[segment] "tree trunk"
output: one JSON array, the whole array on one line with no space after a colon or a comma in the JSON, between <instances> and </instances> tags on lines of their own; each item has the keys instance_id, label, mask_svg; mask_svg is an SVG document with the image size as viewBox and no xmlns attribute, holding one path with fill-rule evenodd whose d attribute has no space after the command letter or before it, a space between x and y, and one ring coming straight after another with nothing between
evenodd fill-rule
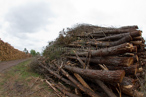
<instances>
[{"instance_id":1,"label":"tree trunk","mask_svg":"<svg viewBox=\"0 0 146 97\"><path fill-rule=\"evenodd\" d=\"M135 51L136 47L135 49L132 44L128 43L125 43L123 44L111 47L100 49L96 50L92 50L90 51L91 57L95 56L99 56L99 57L103 56L116 55L125 53L130 52L131 52ZM88 54L88 52L82 52L80 53L76 53L80 56L87 56Z\"/></svg>"},{"instance_id":2,"label":"tree trunk","mask_svg":"<svg viewBox=\"0 0 146 97\"><path fill-rule=\"evenodd\" d=\"M92 33L98 33L96 34L103 33L108 34L112 34L125 33L130 32L136 30L134 29L114 29L110 30L106 30L96 31Z\"/></svg>"},{"instance_id":3,"label":"tree trunk","mask_svg":"<svg viewBox=\"0 0 146 97\"><path fill-rule=\"evenodd\" d=\"M95 39L98 41L102 41L105 40L103 41L108 40L112 40L119 39L128 35L131 35L131 37L141 36L141 31L134 31L132 32L119 34L108 36L101 38Z\"/></svg>"},{"instance_id":4,"label":"tree trunk","mask_svg":"<svg viewBox=\"0 0 146 97\"><path fill-rule=\"evenodd\" d=\"M120 83L121 83L123 79L123 78L125 75L125 71L123 70L107 71L108 70L98 70L84 69L73 67L65 65L64 68L68 70L79 74L85 76L95 79L97 79L108 82L112 82L115 83L113 82Z\"/></svg>"},{"instance_id":5,"label":"tree trunk","mask_svg":"<svg viewBox=\"0 0 146 97\"><path fill-rule=\"evenodd\" d=\"M131 65L132 63L133 65L133 60L134 62L133 57L123 57L113 56L109 56L107 57L94 57L90 59L90 62L93 63L100 64L104 64L108 66L108 65L112 66L110 65L117 66L122 66L127 67ZM67 58L74 59L78 59L76 57L72 56L68 56ZM84 57L80 57L81 60L85 61L87 59Z\"/></svg>"},{"instance_id":6,"label":"tree trunk","mask_svg":"<svg viewBox=\"0 0 146 97\"><path fill-rule=\"evenodd\" d=\"M107 47L119 45L123 43L128 42L132 40L132 38L129 34L128 36L126 36L116 41L112 42L99 41L91 42L86 42L86 44L89 44L94 46Z\"/></svg>"},{"instance_id":7,"label":"tree trunk","mask_svg":"<svg viewBox=\"0 0 146 97\"><path fill-rule=\"evenodd\" d=\"M137 72L137 67L139 66L135 65L132 65L128 67L116 66L108 66L106 65L109 70L125 70L126 75L127 74L130 74L135 75Z\"/></svg>"}]
</instances>

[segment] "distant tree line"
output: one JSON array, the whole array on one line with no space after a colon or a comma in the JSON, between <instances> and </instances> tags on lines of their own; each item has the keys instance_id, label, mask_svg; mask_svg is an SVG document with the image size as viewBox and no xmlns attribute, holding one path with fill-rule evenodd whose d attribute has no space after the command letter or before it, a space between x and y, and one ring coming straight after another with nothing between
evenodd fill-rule
<instances>
[{"instance_id":1,"label":"distant tree line","mask_svg":"<svg viewBox=\"0 0 146 97\"><path fill-rule=\"evenodd\" d=\"M32 49L31 48L30 53L32 56L40 56L40 53L35 51L36 50ZM25 47L23 51L27 54L29 53L27 49Z\"/></svg>"}]
</instances>

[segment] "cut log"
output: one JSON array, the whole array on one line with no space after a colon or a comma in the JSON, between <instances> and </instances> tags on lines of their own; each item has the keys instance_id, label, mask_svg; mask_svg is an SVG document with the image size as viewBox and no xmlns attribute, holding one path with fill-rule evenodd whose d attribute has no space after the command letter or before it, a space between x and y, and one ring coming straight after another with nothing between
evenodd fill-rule
<instances>
[{"instance_id":1,"label":"cut log","mask_svg":"<svg viewBox=\"0 0 146 97\"><path fill-rule=\"evenodd\" d=\"M142 41L129 41L134 45L142 45Z\"/></svg>"},{"instance_id":2,"label":"cut log","mask_svg":"<svg viewBox=\"0 0 146 97\"><path fill-rule=\"evenodd\" d=\"M101 64L109 65L118 66L122 66L127 67L131 65L132 63L133 65L133 60L134 62L133 57L121 57L113 56L109 56L107 57L94 57L90 59L91 64L92 63ZM68 56L67 58L74 59L78 59L76 57L72 56ZM87 59L84 57L80 57L81 60L85 61Z\"/></svg>"},{"instance_id":3,"label":"cut log","mask_svg":"<svg viewBox=\"0 0 146 97\"><path fill-rule=\"evenodd\" d=\"M110 40L114 40L119 39L128 35L130 35L132 37L141 36L141 31L134 31L132 32L119 34L108 36L101 38L96 39L97 41Z\"/></svg>"},{"instance_id":4,"label":"cut log","mask_svg":"<svg viewBox=\"0 0 146 97\"><path fill-rule=\"evenodd\" d=\"M134 48L132 44L128 43L125 43L123 44L111 47L100 49L96 50L92 50L90 51L91 57L96 56L101 56L99 57L103 56L116 55L125 53L129 52L133 52L135 50L133 49L137 49L135 48ZM80 56L87 56L88 54L88 52L84 52L80 53L76 53Z\"/></svg>"},{"instance_id":5,"label":"cut log","mask_svg":"<svg viewBox=\"0 0 146 97\"><path fill-rule=\"evenodd\" d=\"M128 42L132 40L132 37L129 35L126 36L116 41L112 42L99 41L91 42L87 42L84 44L89 44L94 46L107 47L114 46L122 44L126 42Z\"/></svg>"},{"instance_id":6,"label":"cut log","mask_svg":"<svg viewBox=\"0 0 146 97\"><path fill-rule=\"evenodd\" d=\"M97 79L107 82L111 82L115 83L113 82L120 83L121 83L123 79L123 78L125 75L125 71L123 70L107 71L108 70L98 70L84 69L73 67L65 65L64 68L70 71L77 73L81 75L95 79Z\"/></svg>"},{"instance_id":7,"label":"cut log","mask_svg":"<svg viewBox=\"0 0 146 97\"><path fill-rule=\"evenodd\" d=\"M137 72L137 67L139 66L135 65L132 65L128 67L116 66L108 66L106 67L110 70L125 70L126 75L127 74L130 74L135 75Z\"/></svg>"},{"instance_id":8,"label":"cut log","mask_svg":"<svg viewBox=\"0 0 146 97\"><path fill-rule=\"evenodd\" d=\"M121 29L138 29L138 26L136 25L132 25L134 26L125 26L118 28Z\"/></svg>"},{"instance_id":9,"label":"cut log","mask_svg":"<svg viewBox=\"0 0 146 97\"><path fill-rule=\"evenodd\" d=\"M106 30L96 31L92 33L98 33L96 34L103 33L108 34L112 34L125 33L130 32L136 30L134 29L114 29L110 30Z\"/></svg>"},{"instance_id":10,"label":"cut log","mask_svg":"<svg viewBox=\"0 0 146 97\"><path fill-rule=\"evenodd\" d=\"M143 40L143 37L141 36L136 36L138 37L133 37L133 40Z\"/></svg>"}]
</instances>

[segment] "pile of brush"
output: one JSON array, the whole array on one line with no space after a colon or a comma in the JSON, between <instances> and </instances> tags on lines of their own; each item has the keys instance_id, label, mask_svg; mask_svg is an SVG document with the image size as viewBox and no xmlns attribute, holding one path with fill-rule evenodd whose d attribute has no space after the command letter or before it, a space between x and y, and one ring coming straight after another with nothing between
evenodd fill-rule
<instances>
[{"instance_id":1,"label":"pile of brush","mask_svg":"<svg viewBox=\"0 0 146 97\"><path fill-rule=\"evenodd\" d=\"M29 54L24 54L26 53L21 51L17 49L16 49L8 43L7 43L0 39L0 61L6 61L11 60L22 59L27 58L32 56Z\"/></svg>"},{"instance_id":2,"label":"pile of brush","mask_svg":"<svg viewBox=\"0 0 146 97\"><path fill-rule=\"evenodd\" d=\"M74 30L67 32L70 33L70 37L74 37L75 41L72 42L64 46L64 48L57 50L63 50L64 52L59 59L54 60L50 61L49 58L38 58L37 62L38 64L39 71L46 76L46 81L56 92L58 96L62 97L66 95L70 97L104 97L127 97L131 96L136 97L143 97L145 93L138 91L142 88L144 79L144 67L146 63L145 45L144 43L145 41L141 35L142 31L138 30L138 26L126 26L118 28L97 27L95 26L90 27L86 26L86 30L81 30L83 31L79 33L75 33Z\"/></svg>"}]
</instances>

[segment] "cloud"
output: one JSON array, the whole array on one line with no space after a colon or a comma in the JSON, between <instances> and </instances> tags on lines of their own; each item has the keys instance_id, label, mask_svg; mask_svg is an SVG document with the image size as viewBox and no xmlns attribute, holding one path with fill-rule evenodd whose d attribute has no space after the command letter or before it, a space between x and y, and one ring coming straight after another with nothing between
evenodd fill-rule
<instances>
[{"instance_id":1,"label":"cloud","mask_svg":"<svg viewBox=\"0 0 146 97\"><path fill-rule=\"evenodd\" d=\"M50 23L48 19L54 16L54 15L51 11L49 7L49 4L44 2L35 2L31 3L27 3L23 5L12 8L11 9L6 15L5 21L6 20L9 24L9 30L7 31L11 32L16 33L14 32L25 33L32 33L40 30L45 28L47 24L48 25Z\"/></svg>"}]
</instances>

